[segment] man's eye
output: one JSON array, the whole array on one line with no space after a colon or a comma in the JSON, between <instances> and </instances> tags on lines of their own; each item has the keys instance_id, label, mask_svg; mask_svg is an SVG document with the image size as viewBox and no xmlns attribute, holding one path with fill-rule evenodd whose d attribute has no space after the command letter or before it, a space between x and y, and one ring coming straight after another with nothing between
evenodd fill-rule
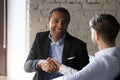
<instances>
[{"instance_id":1,"label":"man's eye","mask_svg":"<svg viewBox=\"0 0 120 80\"><path fill-rule=\"evenodd\" d=\"M53 20L53 22L57 23L59 21L57 20Z\"/></svg>"},{"instance_id":2,"label":"man's eye","mask_svg":"<svg viewBox=\"0 0 120 80\"><path fill-rule=\"evenodd\" d=\"M65 24L68 24L68 20L66 20L62 22Z\"/></svg>"}]
</instances>

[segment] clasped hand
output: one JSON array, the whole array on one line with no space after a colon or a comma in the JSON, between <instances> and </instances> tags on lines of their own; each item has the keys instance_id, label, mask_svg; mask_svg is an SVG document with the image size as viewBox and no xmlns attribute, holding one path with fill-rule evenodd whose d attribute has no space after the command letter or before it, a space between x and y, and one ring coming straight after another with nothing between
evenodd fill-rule
<instances>
[{"instance_id":1,"label":"clasped hand","mask_svg":"<svg viewBox=\"0 0 120 80\"><path fill-rule=\"evenodd\" d=\"M55 59L51 58L47 58L46 60L38 61L37 66L43 70L44 71L49 73L53 73L58 71L61 65L61 63L57 62Z\"/></svg>"}]
</instances>

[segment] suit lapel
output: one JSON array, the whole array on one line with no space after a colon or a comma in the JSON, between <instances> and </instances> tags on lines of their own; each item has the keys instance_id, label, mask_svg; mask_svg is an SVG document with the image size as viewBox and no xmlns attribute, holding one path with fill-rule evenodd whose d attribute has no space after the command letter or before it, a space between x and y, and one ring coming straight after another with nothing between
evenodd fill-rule
<instances>
[{"instance_id":1,"label":"suit lapel","mask_svg":"<svg viewBox=\"0 0 120 80\"><path fill-rule=\"evenodd\" d=\"M41 33L39 38L39 42L40 46L39 46L41 51L40 52L41 56L40 57L41 59L45 59L48 58L49 54L49 47L50 39L48 38L49 32L48 30L47 32Z\"/></svg>"},{"instance_id":2,"label":"suit lapel","mask_svg":"<svg viewBox=\"0 0 120 80\"><path fill-rule=\"evenodd\" d=\"M69 54L70 44L69 36L68 33L67 33L64 44L63 52L62 59L62 63L65 64L66 64L67 58Z\"/></svg>"},{"instance_id":3,"label":"suit lapel","mask_svg":"<svg viewBox=\"0 0 120 80\"><path fill-rule=\"evenodd\" d=\"M45 41L43 48L43 54L44 58L48 58L49 56L49 52L50 40L48 37Z\"/></svg>"}]
</instances>

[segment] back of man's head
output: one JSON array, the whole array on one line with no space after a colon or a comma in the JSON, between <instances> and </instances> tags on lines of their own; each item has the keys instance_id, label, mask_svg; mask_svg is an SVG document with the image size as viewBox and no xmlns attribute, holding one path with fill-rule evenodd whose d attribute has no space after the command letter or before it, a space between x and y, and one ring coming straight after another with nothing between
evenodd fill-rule
<instances>
[{"instance_id":1,"label":"back of man's head","mask_svg":"<svg viewBox=\"0 0 120 80\"><path fill-rule=\"evenodd\" d=\"M109 14L99 14L101 15L97 15L92 18L89 23L90 27L94 29L96 32L97 30L97 32L106 43L111 44L113 43L114 45L117 36L119 32L120 28L120 25L115 17Z\"/></svg>"}]
</instances>

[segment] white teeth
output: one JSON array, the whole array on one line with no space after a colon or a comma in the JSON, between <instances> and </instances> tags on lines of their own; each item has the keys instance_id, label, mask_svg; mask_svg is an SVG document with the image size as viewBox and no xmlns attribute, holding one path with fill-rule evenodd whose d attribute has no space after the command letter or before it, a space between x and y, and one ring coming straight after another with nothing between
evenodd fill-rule
<instances>
[{"instance_id":1,"label":"white teeth","mask_svg":"<svg viewBox=\"0 0 120 80\"><path fill-rule=\"evenodd\" d=\"M60 29L54 29L57 30L62 30Z\"/></svg>"},{"instance_id":2,"label":"white teeth","mask_svg":"<svg viewBox=\"0 0 120 80\"><path fill-rule=\"evenodd\" d=\"M60 30L55 30L58 31L62 31Z\"/></svg>"},{"instance_id":3,"label":"white teeth","mask_svg":"<svg viewBox=\"0 0 120 80\"><path fill-rule=\"evenodd\" d=\"M57 29L55 30L59 30L61 29Z\"/></svg>"},{"instance_id":4,"label":"white teeth","mask_svg":"<svg viewBox=\"0 0 120 80\"><path fill-rule=\"evenodd\" d=\"M61 32L63 30L57 29L55 30Z\"/></svg>"}]
</instances>

